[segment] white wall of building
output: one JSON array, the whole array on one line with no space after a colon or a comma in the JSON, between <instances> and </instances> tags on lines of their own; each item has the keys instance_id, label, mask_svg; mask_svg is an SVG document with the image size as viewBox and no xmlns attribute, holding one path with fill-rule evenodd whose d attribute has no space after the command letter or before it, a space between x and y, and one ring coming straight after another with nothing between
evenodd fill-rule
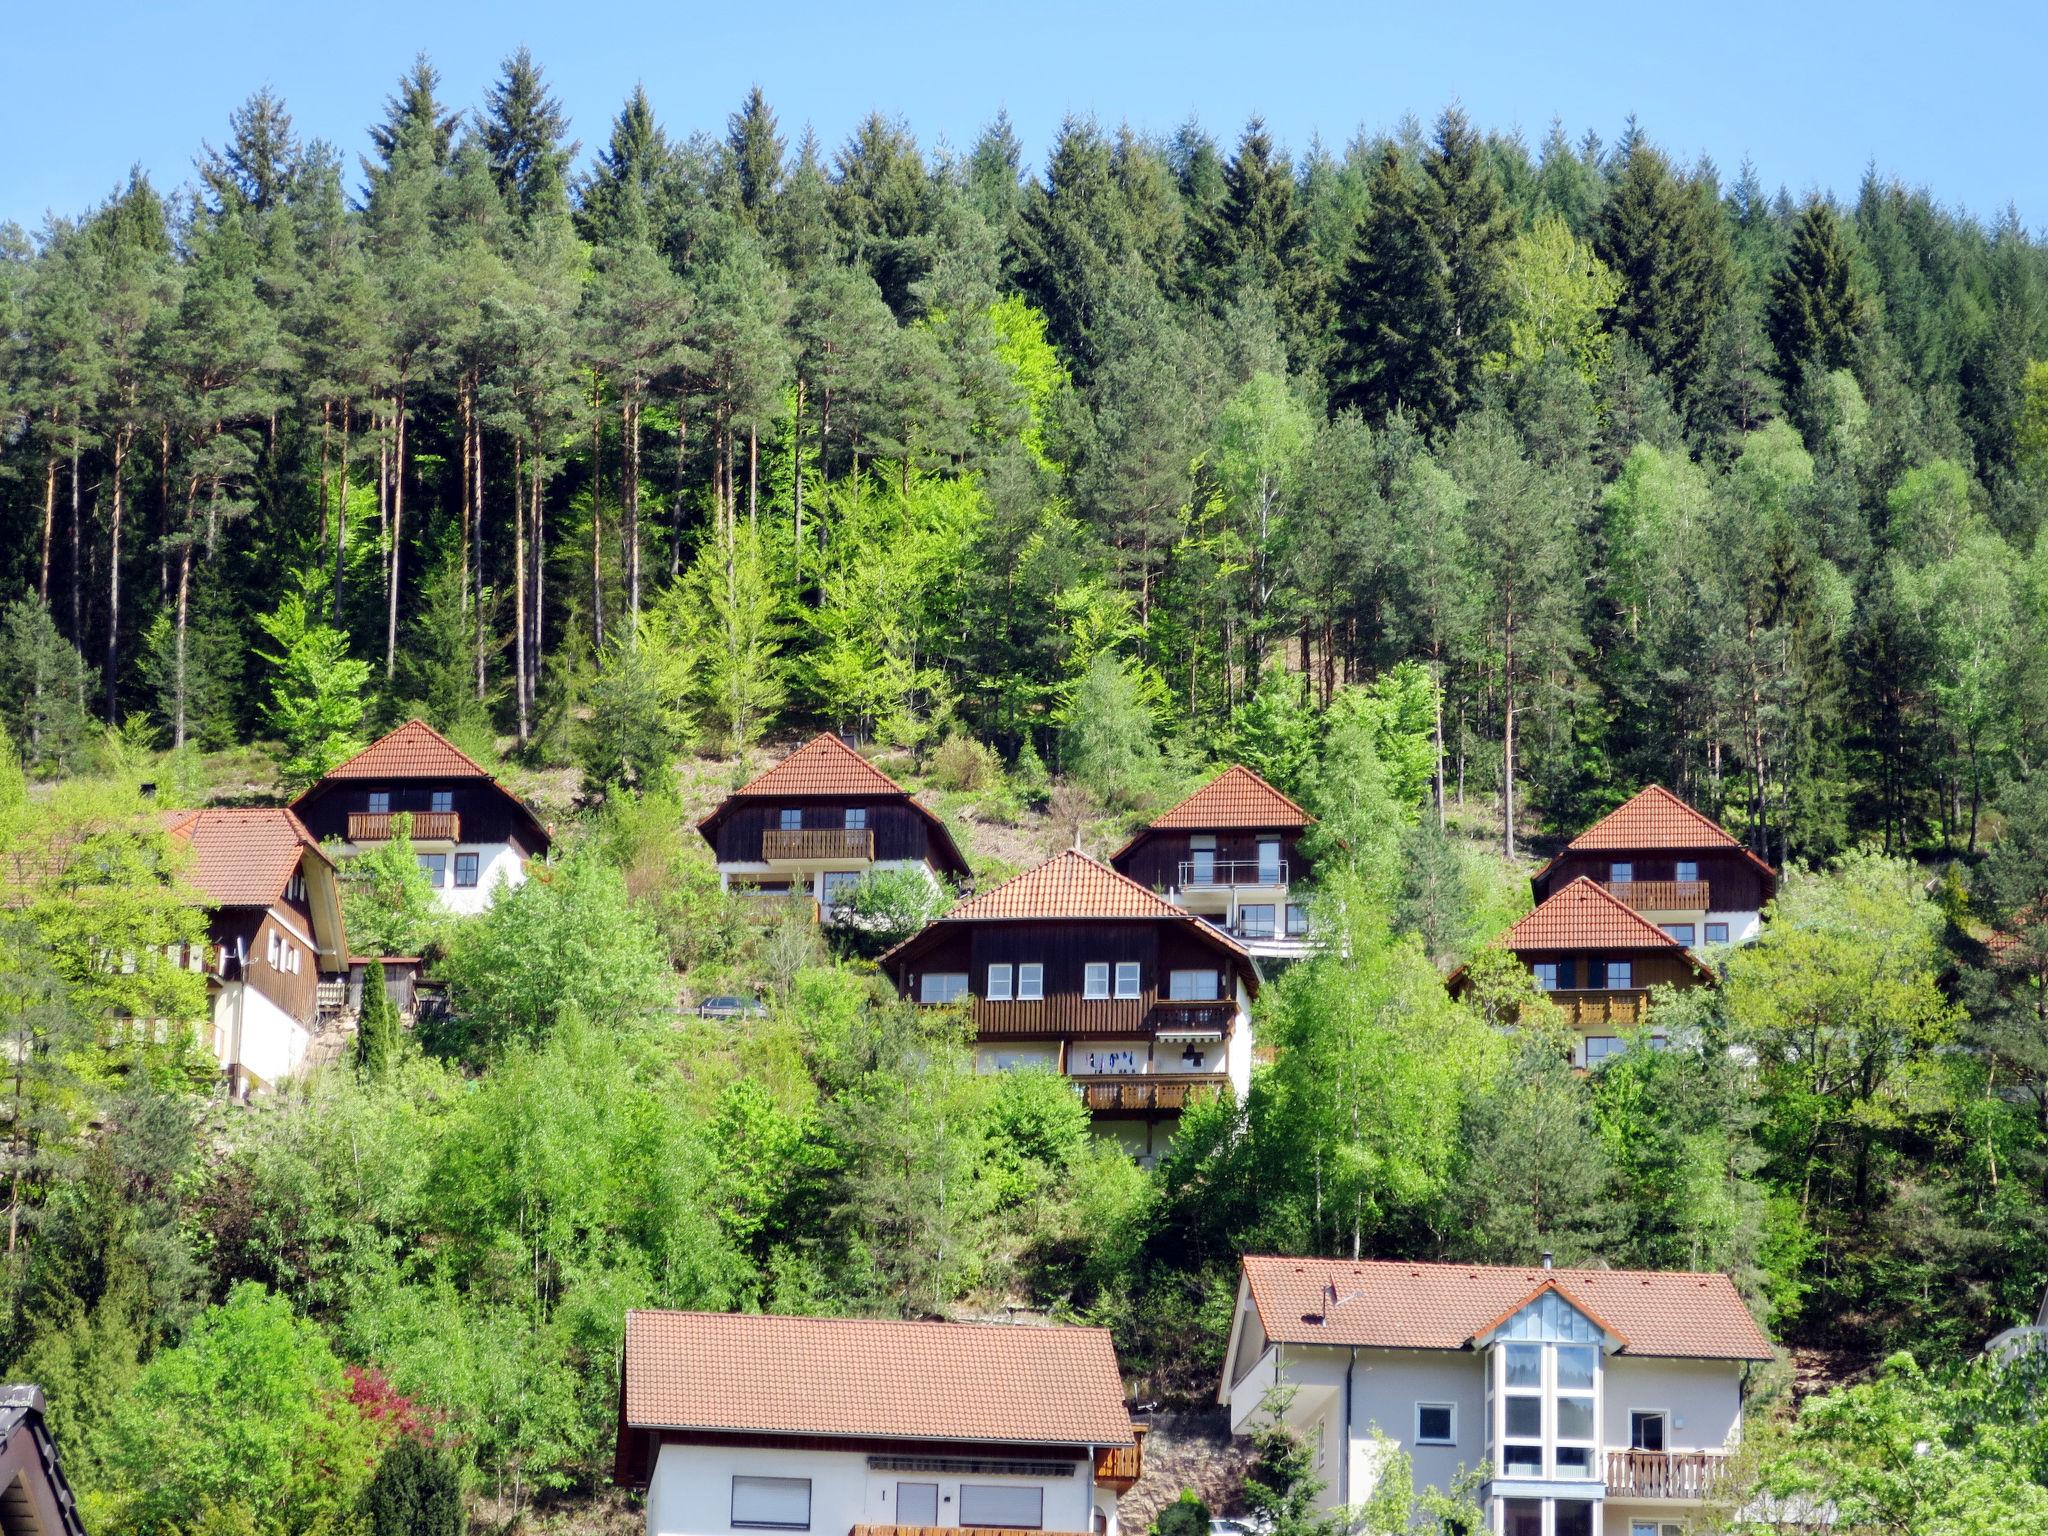
<instances>
[{"instance_id":1,"label":"white wall of building","mask_svg":"<svg viewBox=\"0 0 2048 1536\"><path fill-rule=\"evenodd\" d=\"M1031 1477L870 1469L865 1451L786 1450L768 1447L668 1444L661 1447L650 1480L646 1503L648 1536L724 1536L737 1532L750 1536L754 1528L732 1525L732 1480L736 1475L810 1479L810 1536L844 1536L856 1524L900 1524L894 1513L897 1483L939 1484L938 1525L957 1526L961 1483L1040 1488L1042 1492L1042 1529L1049 1532L1088 1532L1096 1529L1095 1516L1105 1515L1107 1536L1117 1536L1114 1493L1094 1487L1087 1459L1074 1461L1070 1477ZM929 1454L946 1457L948 1446L934 1441Z\"/></svg>"},{"instance_id":2,"label":"white wall of building","mask_svg":"<svg viewBox=\"0 0 2048 1536\"><path fill-rule=\"evenodd\" d=\"M1708 912L1704 921L1708 923L1727 923L1729 932L1728 937L1729 943L1747 943L1758 937L1760 930L1760 913L1756 911Z\"/></svg>"},{"instance_id":3,"label":"white wall of building","mask_svg":"<svg viewBox=\"0 0 2048 1536\"><path fill-rule=\"evenodd\" d=\"M1742 1368L1738 1362L1639 1358L1611 1354L1604 1363L1603 1438L1609 1450L1628 1449L1630 1411L1667 1412L1667 1449L1675 1451L1731 1451L1739 1439Z\"/></svg>"},{"instance_id":4,"label":"white wall of building","mask_svg":"<svg viewBox=\"0 0 2048 1536\"><path fill-rule=\"evenodd\" d=\"M436 890L437 901L445 909L463 915L473 915L488 909L501 888L509 889L524 882L526 875L524 860L510 844L459 844L449 849L443 885ZM454 884L456 854L478 853L478 881L474 887L459 887Z\"/></svg>"},{"instance_id":5,"label":"white wall of building","mask_svg":"<svg viewBox=\"0 0 2048 1536\"><path fill-rule=\"evenodd\" d=\"M266 1085L274 1085L296 1072L303 1062L312 1039L307 1028L254 987L238 980L221 984L213 1002L214 1049L222 1070L231 1070L238 1065Z\"/></svg>"}]
</instances>

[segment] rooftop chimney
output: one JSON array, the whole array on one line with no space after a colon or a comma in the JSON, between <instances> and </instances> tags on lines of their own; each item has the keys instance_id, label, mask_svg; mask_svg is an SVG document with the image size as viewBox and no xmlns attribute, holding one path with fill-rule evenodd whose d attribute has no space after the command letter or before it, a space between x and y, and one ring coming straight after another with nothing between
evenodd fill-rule
<instances>
[{"instance_id":1,"label":"rooftop chimney","mask_svg":"<svg viewBox=\"0 0 2048 1536\"><path fill-rule=\"evenodd\" d=\"M1544 1251L1541 1256L1541 1267L1545 1270L1549 1270L1553 1268L1554 1255L1551 1251Z\"/></svg>"}]
</instances>

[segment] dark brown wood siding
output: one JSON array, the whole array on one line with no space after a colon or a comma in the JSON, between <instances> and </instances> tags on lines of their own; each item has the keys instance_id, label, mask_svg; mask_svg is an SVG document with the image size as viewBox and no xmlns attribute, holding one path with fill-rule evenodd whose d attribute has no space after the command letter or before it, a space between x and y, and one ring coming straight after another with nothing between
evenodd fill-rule
<instances>
[{"instance_id":1,"label":"dark brown wood siding","mask_svg":"<svg viewBox=\"0 0 2048 1536\"><path fill-rule=\"evenodd\" d=\"M508 843L524 858L534 858L546 850L538 845L528 815L515 799L492 782L474 779L377 781L365 779L332 781L316 786L295 809L316 840L347 839L349 814L369 812L371 792L389 792L391 812L425 813L432 810L434 791L448 791L452 796L452 807L460 819L458 845Z\"/></svg>"},{"instance_id":2,"label":"dark brown wood siding","mask_svg":"<svg viewBox=\"0 0 2048 1536\"><path fill-rule=\"evenodd\" d=\"M1180 864L1191 859L1193 831L1174 830L1146 832L1136 844L1113 861L1114 867L1139 884L1160 892L1178 886ZM1300 851L1300 829L1270 829L1263 833L1253 830L1222 830L1214 832L1217 861L1257 862L1259 841L1262 836L1277 836L1281 842L1281 856L1286 865L1290 885L1311 879L1312 871Z\"/></svg>"},{"instance_id":3,"label":"dark brown wood siding","mask_svg":"<svg viewBox=\"0 0 2048 1536\"><path fill-rule=\"evenodd\" d=\"M846 810L860 807L868 812L868 826L873 835L875 859L923 861L938 864L931 851L931 830L928 821L902 797L879 796L870 798L757 800L753 797L729 803L730 809L712 831L716 859L723 863L750 863L762 861L762 833L780 827L780 813L786 809L799 811L804 829L828 830L844 828Z\"/></svg>"},{"instance_id":4,"label":"dark brown wood siding","mask_svg":"<svg viewBox=\"0 0 2048 1536\"><path fill-rule=\"evenodd\" d=\"M1633 950L1618 948L1604 953L1516 950L1517 957L1530 966L1544 962L1557 963L1560 968L1558 987L1562 990L1584 989L1593 984L1589 980L1591 962L1626 961L1632 965L1632 990L1645 991L1660 985L1687 987L1700 984L1703 979L1697 969L1684 957L1667 950Z\"/></svg>"},{"instance_id":5,"label":"dark brown wood siding","mask_svg":"<svg viewBox=\"0 0 2048 1536\"><path fill-rule=\"evenodd\" d=\"M317 1018L317 990L320 962L318 951L291 930L311 934L309 925L281 903L277 909L229 908L215 910L209 922L209 938L230 957L239 952L245 956L238 975L232 959L220 967L227 980L240 979L304 1025L311 1027ZM273 932L300 952L298 973L270 964L269 945Z\"/></svg>"},{"instance_id":6,"label":"dark brown wood siding","mask_svg":"<svg viewBox=\"0 0 2048 1536\"><path fill-rule=\"evenodd\" d=\"M1756 911L1770 898L1762 871L1740 853L1731 851L1702 851L1696 854L1666 851L1637 853L1618 850L1594 852L1567 851L1535 887L1538 902L1578 877L1585 877L1605 885L1615 862L1632 863L1635 882L1676 880L1676 864L1682 859L1698 864L1700 879L1710 885L1712 911Z\"/></svg>"}]
</instances>

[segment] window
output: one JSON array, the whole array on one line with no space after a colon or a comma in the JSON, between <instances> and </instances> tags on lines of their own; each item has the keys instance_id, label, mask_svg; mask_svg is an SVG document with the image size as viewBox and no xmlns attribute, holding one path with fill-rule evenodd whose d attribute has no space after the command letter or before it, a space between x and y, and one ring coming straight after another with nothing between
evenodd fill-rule
<instances>
[{"instance_id":1,"label":"window","mask_svg":"<svg viewBox=\"0 0 2048 1536\"><path fill-rule=\"evenodd\" d=\"M455 883L457 887L471 888L478 884L479 856L475 851L455 854Z\"/></svg>"},{"instance_id":2,"label":"window","mask_svg":"<svg viewBox=\"0 0 2048 1536\"><path fill-rule=\"evenodd\" d=\"M1285 910L1286 933L1289 938L1305 938L1309 932L1309 916L1307 906L1296 903L1289 903Z\"/></svg>"},{"instance_id":3,"label":"window","mask_svg":"<svg viewBox=\"0 0 2048 1536\"><path fill-rule=\"evenodd\" d=\"M1262 837L1257 840L1258 884L1265 886L1278 885L1281 881L1280 840L1276 837Z\"/></svg>"},{"instance_id":4,"label":"window","mask_svg":"<svg viewBox=\"0 0 2048 1536\"><path fill-rule=\"evenodd\" d=\"M1116 997L1124 999L1133 999L1140 996L1140 967L1138 962L1119 962L1116 966Z\"/></svg>"},{"instance_id":5,"label":"window","mask_svg":"<svg viewBox=\"0 0 2048 1536\"><path fill-rule=\"evenodd\" d=\"M1196 835L1190 838L1190 870L1188 883L1201 886L1212 885L1215 880L1216 845L1214 835Z\"/></svg>"},{"instance_id":6,"label":"window","mask_svg":"<svg viewBox=\"0 0 2048 1536\"><path fill-rule=\"evenodd\" d=\"M1695 943L1695 925L1688 923L1659 925L1665 935L1689 948Z\"/></svg>"},{"instance_id":7,"label":"window","mask_svg":"<svg viewBox=\"0 0 2048 1536\"><path fill-rule=\"evenodd\" d=\"M1629 990L1633 988L1632 969L1632 961L1608 961L1606 967L1606 988L1610 990Z\"/></svg>"},{"instance_id":8,"label":"window","mask_svg":"<svg viewBox=\"0 0 2048 1536\"><path fill-rule=\"evenodd\" d=\"M1450 1446L1456 1444L1455 1421L1455 1404L1417 1403L1416 1408L1416 1420L1415 1439L1417 1444Z\"/></svg>"},{"instance_id":9,"label":"window","mask_svg":"<svg viewBox=\"0 0 2048 1536\"><path fill-rule=\"evenodd\" d=\"M367 801L367 809L370 814L388 814L390 810L390 793L387 789L368 792Z\"/></svg>"},{"instance_id":10,"label":"window","mask_svg":"<svg viewBox=\"0 0 2048 1536\"><path fill-rule=\"evenodd\" d=\"M1653 1520L1636 1520L1631 1522L1630 1536L1681 1536L1682 1528L1677 1522L1661 1522Z\"/></svg>"},{"instance_id":11,"label":"window","mask_svg":"<svg viewBox=\"0 0 2048 1536\"><path fill-rule=\"evenodd\" d=\"M1538 988L1544 991L1556 991L1560 983L1558 963L1552 962L1538 962L1532 964L1531 971Z\"/></svg>"},{"instance_id":12,"label":"window","mask_svg":"<svg viewBox=\"0 0 2048 1536\"><path fill-rule=\"evenodd\" d=\"M1666 1416L1662 1411L1631 1411L1629 1418L1630 1438L1629 1444L1632 1450L1662 1452L1667 1449Z\"/></svg>"},{"instance_id":13,"label":"window","mask_svg":"<svg viewBox=\"0 0 2048 1536\"><path fill-rule=\"evenodd\" d=\"M861 877L856 871L826 871L821 878L821 901L829 908L843 908L850 904Z\"/></svg>"},{"instance_id":14,"label":"window","mask_svg":"<svg viewBox=\"0 0 2048 1536\"><path fill-rule=\"evenodd\" d=\"M1084 965L1084 999L1107 999L1110 994L1110 967L1108 963L1091 962Z\"/></svg>"},{"instance_id":15,"label":"window","mask_svg":"<svg viewBox=\"0 0 2048 1536\"><path fill-rule=\"evenodd\" d=\"M959 1524L964 1527L1039 1529L1042 1525L1042 1488L1008 1485L981 1485L962 1483L959 1489Z\"/></svg>"},{"instance_id":16,"label":"window","mask_svg":"<svg viewBox=\"0 0 2048 1536\"><path fill-rule=\"evenodd\" d=\"M448 813L453 811L452 790L433 790L430 796L430 810L435 813Z\"/></svg>"},{"instance_id":17,"label":"window","mask_svg":"<svg viewBox=\"0 0 2048 1536\"><path fill-rule=\"evenodd\" d=\"M787 1530L808 1530L810 1526L811 1480L807 1478L769 1477L734 1475L731 1487L731 1525L735 1527Z\"/></svg>"},{"instance_id":18,"label":"window","mask_svg":"<svg viewBox=\"0 0 2048 1536\"><path fill-rule=\"evenodd\" d=\"M302 902L305 898L305 881L302 873L296 873L288 879L285 894L288 899Z\"/></svg>"},{"instance_id":19,"label":"window","mask_svg":"<svg viewBox=\"0 0 2048 1536\"><path fill-rule=\"evenodd\" d=\"M897 1482L895 1496L895 1523L900 1526L932 1527L938 1524L939 1485L935 1483L919 1483Z\"/></svg>"},{"instance_id":20,"label":"window","mask_svg":"<svg viewBox=\"0 0 2048 1536\"><path fill-rule=\"evenodd\" d=\"M1709 944L1726 944L1729 940L1729 926L1726 922L1718 923L1710 922L1705 924L1705 942Z\"/></svg>"},{"instance_id":21,"label":"window","mask_svg":"<svg viewBox=\"0 0 2048 1536\"><path fill-rule=\"evenodd\" d=\"M1043 999L1043 965L1039 963L1023 963L1017 967L1017 996L1019 1001L1034 1001Z\"/></svg>"},{"instance_id":22,"label":"window","mask_svg":"<svg viewBox=\"0 0 2048 1536\"><path fill-rule=\"evenodd\" d=\"M1516 1498L1502 1501L1502 1536L1544 1536L1544 1500Z\"/></svg>"},{"instance_id":23,"label":"window","mask_svg":"<svg viewBox=\"0 0 2048 1536\"><path fill-rule=\"evenodd\" d=\"M445 885L447 857L444 853L416 854L419 867L427 875L429 883L437 889Z\"/></svg>"},{"instance_id":24,"label":"window","mask_svg":"<svg viewBox=\"0 0 2048 1536\"><path fill-rule=\"evenodd\" d=\"M844 814L844 829L852 831L865 830L868 826L868 812L866 808L857 807L847 809Z\"/></svg>"},{"instance_id":25,"label":"window","mask_svg":"<svg viewBox=\"0 0 2048 1536\"><path fill-rule=\"evenodd\" d=\"M1612 862L1610 866L1610 872L1609 879L1611 884L1622 884L1633 883L1633 862Z\"/></svg>"},{"instance_id":26,"label":"window","mask_svg":"<svg viewBox=\"0 0 2048 1536\"><path fill-rule=\"evenodd\" d=\"M269 965L274 969L278 968L280 961L281 939L278 933L272 931L268 936L267 957Z\"/></svg>"},{"instance_id":27,"label":"window","mask_svg":"<svg viewBox=\"0 0 2048 1536\"><path fill-rule=\"evenodd\" d=\"M1686 882L1697 883L1699 879L1698 865L1696 861L1682 860L1676 862L1674 878L1679 882Z\"/></svg>"},{"instance_id":28,"label":"window","mask_svg":"<svg viewBox=\"0 0 2048 1536\"><path fill-rule=\"evenodd\" d=\"M945 1004L954 1002L968 993L968 979L965 973L923 973L919 979L919 1002L929 1004Z\"/></svg>"},{"instance_id":29,"label":"window","mask_svg":"<svg viewBox=\"0 0 2048 1536\"><path fill-rule=\"evenodd\" d=\"M1008 964L991 964L988 968L987 982L984 997L990 1001L1011 1001L1013 996L1013 967Z\"/></svg>"},{"instance_id":30,"label":"window","mask_svg":"<svg viewBox=\"0 0 2048 1536\"><path fill-rule=\"evenodd\" d=\"M1594 1389L1597 1371L1597 1346L1559 1344L1554 1347L1555 1394L1555 1475L1562 1477L1589 1477L1592 1471L1596 1420Z\"/></svg>"},{"instance_id":31,"label":"window","mask_svg":"<svg viewBox=\"0 0 2048 1536\"><path fill-rule=\"evenodd\" d=\"M1214 970L1174 970L1170 972L1169 997L1173 1000L1216 1000L1220 997L1218 972Z\"/></svg>"},{"instance_id":32,"label":"window","mask_svg":"<svg viewBox=\"0 0 2048 1536\"><path fill-rule=\"evenodd\" d=\"M1554 1502L1553 1536L1593 1536L1593 1502L1579 1500L1558 1500Z\"/></svg>"},{"instance_id":33,"label":"window","mask_svg":"<svg viewBox=\"0 0 2048 1536\"><path fill-rule=\"evenodd\" d=\"M1244 938L1268 939L1274 936L1276 908L1274 904L1248 904L1239 907L1239 932Z\"/></svg>"},{"instance_id":34,"label":"window","mask_svg":"<svg viewBox=\"0 0 2048 1536\"><path fill-rule=\"evenodd\" d=\"M1623 1054L1626 1048L1626 1040L1617 1036L1587 1036L1585 1042L1585 1065L1589 1068L1600 1065L1611 1058Z\"/></svg>"},{"instance_id":35,"label":"window","mask_svg":"<svg viewBox=\"0 0 2048 1536\"><path fill-rule=\"evenodd\" d=\"M786 808L778 810L778 831L798 831L802 829L802 813L800 809Z\"/></svg>"}]
</instances>

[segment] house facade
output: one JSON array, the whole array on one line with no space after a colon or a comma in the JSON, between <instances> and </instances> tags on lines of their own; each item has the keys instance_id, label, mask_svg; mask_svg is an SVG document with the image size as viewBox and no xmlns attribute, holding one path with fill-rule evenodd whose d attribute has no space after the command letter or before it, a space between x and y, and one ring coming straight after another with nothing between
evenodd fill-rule
<instances>
[{"instance_id":1,"label":"house facade","mask_svg":"<svg viewBox=\"0 0 2048 1536\"><path fill-rule=\"evenodd\" d=\"M1310 915L1303 888L1312 874L1299 844L1313 817L1251 770L1236 764L1139 831L1111 856L1110 864L1122 874L1229 933L1254 956L1279 960L1295 959L1308 951Z\"/></svg>"},{"instance_id":2,"label":"house facade","mask_svg":"<svg viewBox=\"0 0 2048 1536\"><path fill-rule=\"evenodd\" d=\"M39 1388L31 1384L0 1385L0 1531L7 1536L87 1536L77 1501L62 1470L57 1447L48 1426L46 1402Z\"/></svg>"},{"instance_id":3,"label":"house facade","mask_svg":"<svg viewBox=\"0 0 2048 1536\"><path fill-rule=\"evenodd\" d=\"M336 870L304 824L290 810L271 808L221 808L166 813L168 836L190 849L185 878L208 908L208 944L204 964L208 978L211 1047L236 1096L278 1084L303 1066L322 1014L341 1008L349 963Z\"/></svg>"},{"instance_id":4,"label":"house facade","mask_svg":"<svg viewBox=\"0 0 2048 1536\"><path fill-rule=\"evenodd\" d=\"M982 1071L1041 1069L1066 1075L1092 1111L1096 1129L1144 1161L1162 1153L1184 1108L1229 1087L1241 1096L1249 1086L1252 1052L1249 1012L1261 979L1251 956L1234 937L1079 850L1068 850L959 905L883 956L880 962L905 997L925 1005L965 1005L973 1021L977 1063Z\"/></svg>"},{"instance_id":5,"label":"house facade","mask_svg":"<svg viewBox=\"0 0 2048 1536\"><path fill-rule=\"evenodd\" d=\"M1461 1472L1478 1474L1487 1530L1502 1536L1676 1536L1713 1495L1739 1441L1744 1389L1752 1370L1773 1355L1768 1341L1725 1275L1249 1257L1244 1259L1219 1396L1238 1435L1267 1421L1275 1407L1315 1452L1323 1508L1360 1504L1373 1492L1388 1450L1409 1456L1415 1486L1451 1491Z\"/></svg>"},{"instance_id":6,"label":"house facade","mask_svg":"<svg viewBox=\"0 0 2048 1536\"><path fill-rule=\"evenodd\" d=\"M615 1481L645 1491L647 1536L712 1536L763 1531L840 1536L913 1536L935 1530L1049 1532L1080 1536L1118 1536L1117 1499L1139 1476L1139 1451L1108 1332L1096 1328L635 1311L627 1313L615 1464Z\"/></svg>"},{"instance_id":7,"label":"house facade","mask_svg":"<svg viewBox=\"0 0 2048 1536\"><path fill-rule=\"evenodd\" d=\"M1578 836L1531 878L1535 899L1540 903L1578 878L1590 879L1684 946L1694 949L1753 940L1759 932L1761 913L1776 893L1777 871L1719 825L1661 786L1651 785Z\"/></svg>"},{"instance_id":8,"label":"house facade","mask_svg":"<svg viewBox=\"0 0 2048 1536\"><path fill-rule=\"evenodd\" d=\"M552 841L548 830L529 807L481 766L421 720L403 724L330 772L294 802L292 808L317 839L338 841L351 856L390 841L395 816L410 817L409 839L442 907L467 915L487 909L498 891L523 882L528 861L545 856Z\"/></svg>"},{"instance_id":9,"label":"house facade","mask_svg":"<svg viewBox=\"0 0 2048 1536\"><path fill-rule=\"evenodd\" d=\"M1657 986L1687 987L1713 983L1713 973L1691 950L1589 877L1581 877L1556 890L1491 944L1515 954L1575 1032L1574 1065L1591 1068L1625 1048L1625 1035L1651 1023L1650 992ZM1462 966L1447 979L1454 996L1470 990L1469 970Z\"/></svg>"},{"instance_id":10,"label":"house facade","mask_svg":"<svg viewBox=\"0 0 2048 1536\"><path fill-rule=\"evenodd\" d=\"M768 904L803 902L826 921L843 921L854 888L871 870L914 869L932 881L968 882L971 870L942 820L832 733L822 733L731 794L698 825L712 849L724 888Z\"/></svg>"}]
</instances>

